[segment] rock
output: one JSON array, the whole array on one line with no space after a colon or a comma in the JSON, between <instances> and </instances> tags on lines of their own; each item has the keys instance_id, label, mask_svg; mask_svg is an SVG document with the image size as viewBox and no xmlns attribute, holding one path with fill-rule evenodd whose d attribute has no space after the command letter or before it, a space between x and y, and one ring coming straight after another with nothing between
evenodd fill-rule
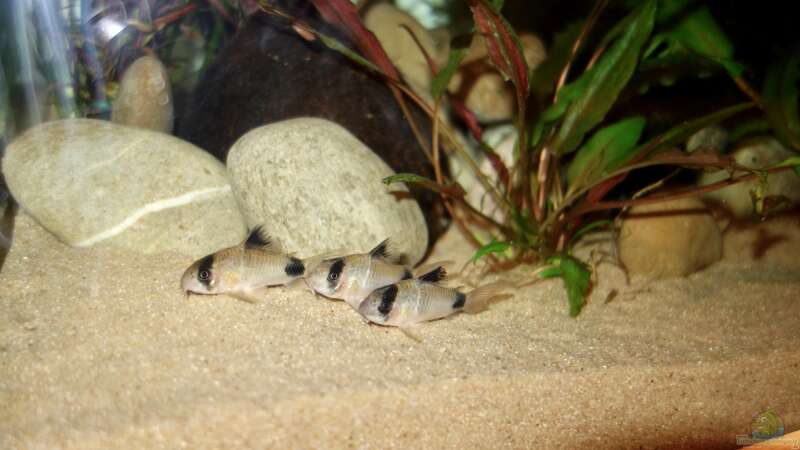
<instances>
[{"instance_id":1,"label":"rock","mask_svg":"<svg viewBox=\"0 0 800 450\"><path fill-rule=\"evenodd\" d=\"M412 31L431 58L436 62L438 67L442 67L447 62L447 45L439 47L432 35L409 14L389 4L379 3L369 8L364 18L364 25L373 32L390 59L401 73L411 88L418 94L425 98L430 98L430 90L432 77L430 68L423 54L408 32L403 26L407 27Z\"/></svg>"},{"instance_id":2,"label":"rock","mask_svg":"<svg viewBox=\"0 0 800 450\"><path fill-rule=\"evenodd\" d=\"M296 117L320 117L341 125L380 156L396 173L416 173L433 180L435 172L385 82L317 41L305 41L285 20L264 14L256 14L242 27L228 47L207 69L178 128L177 134L225 161L228 150L237 139L253 128ZM442 233L448 224L447 216L438 195L423 189L412 187L411 191L424 211L432 241ZM336 29L319 18L310 2L299 1L286 11L317 29L346 43L347 39ZM430 143L430 118L412 102L406 102L425 143Z\"/></svg>"},{"instance_id":3,"label":"rock","mask_svg":"<svg viewBox=\"0 0 800 450\"><path fill-rule=\"evenodd\" d=\"M160 60L152 56L142 56L132 63L124 73L120 82L118 95L114 101L111 121L117 124L143 128L170 134L173 127L173 103L169 77L166 69Z\"/></svg>"},{"instance_id":4,"label":"rock","mask_svg":"<svg viewBox=\"0 0 800 450\"><path fill-rule=\"evenodd\" d=\"M2 167L10 191L19 204L45 228L67 244L79 247L106 244L146 253L177 251L196 257L241 241L247 229L233 197L224 166L207 153L190 144L166 134L89 119L69 119L39 125L27 131L8 146Z\"/></svg>"},{"instance_id":5,"label":"rock","mask_svg":"<svg viewBox=\"0 0 800 450\"><path fill-rule=\"evenodd\" d=\"M697 149L702 148L712 149L717 152L721 152L727 147L728 139L728 132L723 128L716 125L703 128L695 133L687 140L685 148L687 152L692 152Z\"/></svg>"},{"instance_id":6,"label":"rock","mask_svg":"<svg viewBox=\"0 0 800 450\"><path fill-rule=\"evenodd\" d=\"M624 218L618 240L618 249L621 262L631 274L638 274L664 277L685 276L701 269L719 260L722 255L722 235L716 223L702 202L694 197L656 204L632 207Z\"/></svg>"},{"instance_id":7,"label":"rock","mask_svg":"<svg viewBox=\"0 0 800 450\"><path fill-rule=\"evenodd\" d=\"M353 252L367 251L386 238L390 238L396 254L405 254L409 263L419 262L427 250L428 235L420 208L402 185L384 186L382 179L393 174L392 170L367 147L346 130L335 123L315 118L299 118L267 125L250 131L235 143L229 152L227 163L234 192L249 225L262 224L287 250L305 256L338 250Z\"/></svg>"},{"instance_id":8,"label":"rock","mask_svg":"<svg viewBox=\"0 0 800 450\"><path fill-rule=\"evenodd\" d=\"M480 35L476 35L460 69L452 79L447 89L463 101L469 109L473 111L481 122L488 123L510 120L516 110L514 89L510 82L506 82L496 69L491 65L484 40ZM536 68L546 58L546 49L540 38L533 33L523 33L518 36L523 47L523 55L530 71Z\"/></svg>"},{"instance_id":9,"label":"rock","mask_svg":"<svg viewBox=\"0 0 800 450\"><path fill-rule=\"evenodd\" d=\"M502 222L506 220L505 215L497 206L492 197L487 192L474 173L461 158L459 154L450 158L451 171L456 181L466 190L466 200L478 210L498 221ZM494 149L508 169L513 166L513 157L518 135L516 128L511 125L498 125L486 128L483 134L483 141ZM492 182L499 183L498 175L489 159L482 152L475 157L481 172Z\"/></svg>"},{"instance_id":10,"label":"rock","mask_svg":"<svg viewBox=\"0 0 800 450\"><path fill-rule=\"evenodd\" d=\"M770 137L752 139L740 146L732 155L738 164L753 169L761 169L782 161L794 154L775 139ZM727 208L738 218L745 218L754 216L755 211L753 197L750 192L758 189L759 180L753 180L740 183L706 194L704 198L720 204ZM800 204L800 178L792 170L768 175L766 196L785 197L790 204ZM698 184L702 186L714 183L729 178L730 174L725 170L701 174ZM736 172L735 176L745 175L745 172Z\"/></svg>"}]
</instances>

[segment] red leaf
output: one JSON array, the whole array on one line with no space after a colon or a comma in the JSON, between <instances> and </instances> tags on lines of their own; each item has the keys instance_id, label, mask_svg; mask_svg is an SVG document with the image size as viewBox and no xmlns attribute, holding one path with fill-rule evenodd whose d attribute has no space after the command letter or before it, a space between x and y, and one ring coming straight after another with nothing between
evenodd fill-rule
<instances>
[{"instance_id":1,"label":"red leaf","mask_svg":"<svg viewBox=\"0 0 800 450\"><path fill-rule=\"evenodd\" d=\"M505 78L511 79L516 89L518 106L524 105L529 90L528 71L521 47L512 29L502 16L497 13L491 5L484 0L469 0L469 4L472 11L476 27L484 39L488 53L493 64Z\"/></svg>"},{"instance_id":2,"label":"red leaf","mask_svg":"<svg viewBox=\"0 0 800 450\"><path fill-rule=\"evenodd\" d=\"M386 76L397 82L401 79L400 74L391 62L374 34L365 27L354 4L347 0L311 0L325 21L335 25L342 29L368 59L382 70Z\"/></svg>"},{"instance_id":3,"label":"red leaf","mask_svg":"<svg viewBox=\"0 0 800 450\"><path fill-rule=\"evenodd\" d=\"M450 105L457 116L462 119L470 130L475 139L479 141L482 139L482 130L475 114L467 108L465 104L454 96L450 95L449 97Z\"/></svg>"}]
</instances>

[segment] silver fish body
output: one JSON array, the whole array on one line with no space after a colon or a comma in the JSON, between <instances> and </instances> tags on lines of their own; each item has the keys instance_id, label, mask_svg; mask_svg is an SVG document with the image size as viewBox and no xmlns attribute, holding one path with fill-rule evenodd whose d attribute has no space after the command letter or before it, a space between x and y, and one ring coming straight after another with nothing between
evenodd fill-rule
<instances>
[{"instance_id":1,"label":"silver fish body","mask_svg":"<svg viewBox=\"0 0 800 450\"><path fill-rule=\"evenodd\" d=\"M374 290L402 280L412 278L411 272L404 266L388 262L386 250L387 241L384 241L368 253L352 255L324 260L311 270L305 278L306 284L314 291L326 297L343 300L355 309Z\"/></svg>"},{"instance_id":2,"label":"silver fish body","mask_svg":"<svg viewBox=\"0 0 800 450\"><path fill-rule=\"evenodd\" d=\"M484 310L490 298L502 295L507 286L503 283L496 283L480 287L467 294L437 284L445 275L444 270L439 268L416 279L405 280L376 290L367 297L358 307L358 312L368 321L382 325L401 327L412 326L423 322L441 319L462 311L477 312Z\"/></svg>"},{"instance_id":3,"label":"silver fish body","mask_svg":"<svg viewBox=\"0 0 800 450\"><path fill-rule=\"evenodd\" d=\"M303 276L306 271L306 263L302 260L272 250L269 239L262 235L260 228L255 228L242 245L228 248L206 256L192 264L184 273L181 279L181 287L184 291L199 294L228 294L244 300L252 301L251 294L254 290L267 286L286 285Z\"/></svg>"}]
</instances>

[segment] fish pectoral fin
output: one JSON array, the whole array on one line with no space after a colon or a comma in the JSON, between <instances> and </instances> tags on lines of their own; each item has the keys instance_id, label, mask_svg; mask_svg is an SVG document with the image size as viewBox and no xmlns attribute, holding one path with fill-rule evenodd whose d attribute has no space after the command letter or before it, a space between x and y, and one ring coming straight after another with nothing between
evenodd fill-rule
<instances>
[{"instance_id":1,"label":"fish pectoral fin","mask_svg":"<svg viewBox=\"0 0 800 450\"><path fill-rule=\"evenodd\" d=\"M397 327L404 335L417 343L422 343L422 338L417 333L413 332L411 327Z\"/></svg>"},{"instance_id":2,"label":"fish pectoral fin","mask_svg":"<svg viewBox=\"0 0 800 450\"><path fill-rule=\"evenodd\" d=\"M253 291L235 291L227 293L230 296L242 301L253 304L259 303L259 299L253 295Z\"/></svg>"}]
</instances>

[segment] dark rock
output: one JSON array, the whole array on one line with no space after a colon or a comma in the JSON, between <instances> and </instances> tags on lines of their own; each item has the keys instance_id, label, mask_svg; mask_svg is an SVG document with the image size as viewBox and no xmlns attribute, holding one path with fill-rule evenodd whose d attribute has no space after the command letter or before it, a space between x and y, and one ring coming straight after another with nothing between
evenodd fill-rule
<instances>
[{"instance_id":1,"label":"dark rock","mask_svg":"<svg viewBox=\"0 0 800 450\"><path fill-rule=\"evenodd\" d=\"M178 135L204 149L224 161L232 144L248 131L259 126L295 117L320 117L340 124L379 155L396 172L410 172L433 178L433 168L417 142L391 91L380 78L319 43L304 40L282 19L260 13L252 16L229 45L209 67L198 87L184 117L179 118ZM431 192L411 188L426 217L431 243L442 233L447 223L444 210L437 196ZM315 28L344 42L346 38L331 26L323 22L309 6L299 6L290 11ZM427 142L430 135L430 119L409 100L408 105Z\"/></svg>"}]
</instances>

